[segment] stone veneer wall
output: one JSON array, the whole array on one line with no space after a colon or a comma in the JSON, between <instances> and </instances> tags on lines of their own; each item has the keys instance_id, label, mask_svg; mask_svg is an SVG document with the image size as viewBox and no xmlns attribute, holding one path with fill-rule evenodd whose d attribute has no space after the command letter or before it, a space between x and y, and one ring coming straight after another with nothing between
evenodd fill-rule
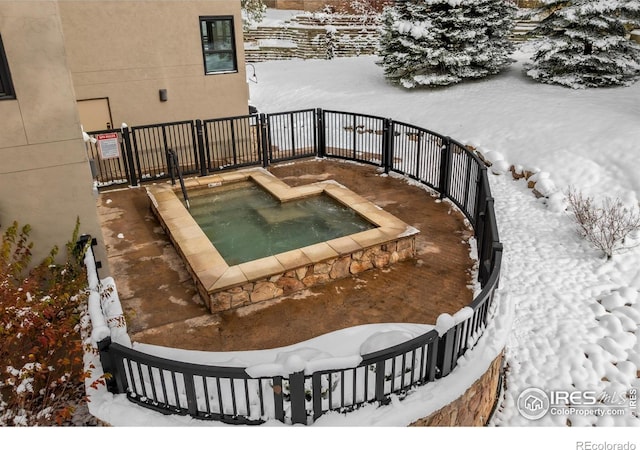
<instances>
[{"instance_id":1,"label":"stone veneer wall","mask_svg":"<svg viewBox=\"0 0 640 450\"><path fill-rule=\"evenodd\" d=\"M483 426L487 424L498 397L504 354L500 353L493 361L486 372L460 397L427 417L418 420L409 426Z\"/></svg>"},{"instance_id":2,"label":"stone veneer wall","mask_svg":"<svg viewBox=\"0 0 640 450\"><path fill-rule=\"evenodd\" d=\"M301 14L290 19L280 26L260 26L247 30L244 34L244 42L245 58L247 62L256 62L271 60L299 58L304 59L330 59L334 57L347 57L374 54L379 40L377 26L372 20L363 22L361 16L345 15L319 15Z\"/></svg>"},{"instance_id":3,"label":"stone veneer wall","mask_svg":"<svg viewBox=\"0 0 640 450\"><path fill-rule=\"evenodd\" d=\"M350 4L350 0L265 0L264 2L266 6L270 8L290 10L319 11L323 10L327 5L336 8L346 8Z\"/></svg>"},{"instance_id":4,"label":"stone veneer wall","mask_svg":"<svg viewBox=\"0 0 640 450\"><path fill-rule=\"evenodd\" d=\"M277 298L284 295L288 295L315 285L322 284L357 274L370 269L386 267L393 263L414 257L416 251L415 236L410 236L355 252L350 254L304 266L287 272L264 279L254 281L225 290L208 294L204 292L202 286L198 286L201 295L212 313L223 311Z\"/></svg>"}]
</instances>

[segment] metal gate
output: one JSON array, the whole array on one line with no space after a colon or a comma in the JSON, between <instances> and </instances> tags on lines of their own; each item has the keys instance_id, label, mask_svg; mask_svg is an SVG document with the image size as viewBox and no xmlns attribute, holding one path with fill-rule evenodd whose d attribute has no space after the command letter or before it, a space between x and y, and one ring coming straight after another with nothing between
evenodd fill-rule
<instances>
[{"instance_id":1,"label":"metal gate","mask_svg":"<svg viewBox=\"0 0 640 450\"><path fill-rule=\"evenodd\" d=\"M260 114L205 120L193 120L122 128L118 130L102 130L89 133L93 139L86 143L88 156L92 166L95 179L99 187L121 184L136 185L140 182L169 178L168 150L175 150L183 174L204 176L209 173L226 169L260 165L267 167L268 163L318 155L318 111L310 109L268 115ZM103 158L98 141L94 142L97 136L116 132L119 146L119 155Z\"/></svg>"}]
</instances>

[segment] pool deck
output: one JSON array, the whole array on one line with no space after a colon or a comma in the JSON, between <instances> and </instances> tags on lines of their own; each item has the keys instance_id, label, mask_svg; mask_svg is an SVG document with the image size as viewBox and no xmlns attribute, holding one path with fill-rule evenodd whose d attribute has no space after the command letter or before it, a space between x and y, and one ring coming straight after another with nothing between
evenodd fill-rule
<instances>
[{"instance_id":1,"label":"pool deck","mask_svg":"<svg viewBox=\"0 0 640 450\"><path fill-rule=\"evenodd\" d=\"M396 322L433 323L441 312L453 314L472 300L472 261L469 256L468 238L473 234L464 224L463 216L446 202L442 202L424 190L392 176L381 176L375 167L335 161L310 160L270 167L270 172L292 187L330 180L334 180L419 230L416 240L417 258L399 262L387 268L369 270L328 284L315 286L290 296L215 314L210 313L199 296L192 278L152 211L146 187L105 190L99 195L98 205L109 262L126 318L129 333L134 341L187 349L215 351L247 350L285 346L342 328L368 323Z\"/></svg>"}]
</instances>

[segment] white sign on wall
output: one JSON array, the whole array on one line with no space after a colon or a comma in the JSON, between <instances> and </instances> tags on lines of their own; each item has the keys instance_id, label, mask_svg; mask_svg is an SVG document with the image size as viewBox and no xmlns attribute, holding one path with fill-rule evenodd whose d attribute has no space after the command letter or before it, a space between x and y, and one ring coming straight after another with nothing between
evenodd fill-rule
<instances>
[{"instance_id":1,"label":"white sign on wall","mask_svg":"<svg viewBox=\"0 0 640 450\"><path fill-rule=\"evenodd\" d=\"M107 134L97 135L97 141L101 159L109 159L118 158L120 155L118 138L117 133L109 133Z\"/></svg>"}]
</instances>

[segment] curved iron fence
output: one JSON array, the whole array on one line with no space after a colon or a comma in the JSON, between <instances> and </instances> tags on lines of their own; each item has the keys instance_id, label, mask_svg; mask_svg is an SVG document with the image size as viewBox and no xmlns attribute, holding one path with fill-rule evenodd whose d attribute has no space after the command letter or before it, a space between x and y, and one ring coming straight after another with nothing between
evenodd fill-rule
<instances>
[{"instance_id":1,"label":"curved iron fence","mask_svg":"<svg viewBox=\"0 0 640 450\"><path fill-rule=\"evenodd\" d=\"M475 232L479 261L478 280L482 289L469 306L461 311L454 326L444 332L433 330L404 343L363 356L359 365L331 369L256 377L250 376L245 368L197 365L160 358L113 343L107 338L99 344L101 360L105 373L110 373L107 384L112 393L125 393L131 401L166 414L179 414L236 424L254 424L274 419L287 423L309 424L328 411L348 411L370 402L387 403L392 394L404 396L410 389L448 375L456 366L458 359L474 346L486 327L491 314L494 294L499 282L502 253L486 167L480 159L463 145L447 137L416 126L386 118L347 112L315 110L305 110L266 115L254 115L194 122L194 130L184 133L187 138L179 141L185 172L201 174L249 165L268 165L274 162L313 156L351 160L374 165L419 181L455 204L465 215ZM120 166L133 175L127 182L136 185L135 171L144 179L146 171L140 168L143 153L157 154L156 150L133 148L140 140L139 133L166 137L159 147L169 148L179 134L167 132L167 127L185 127L185 121L178 124L151 125L122 130L123 161ZM163 170L156 168L151 178L159 177Z\"/></svg>"}]
</instances>

